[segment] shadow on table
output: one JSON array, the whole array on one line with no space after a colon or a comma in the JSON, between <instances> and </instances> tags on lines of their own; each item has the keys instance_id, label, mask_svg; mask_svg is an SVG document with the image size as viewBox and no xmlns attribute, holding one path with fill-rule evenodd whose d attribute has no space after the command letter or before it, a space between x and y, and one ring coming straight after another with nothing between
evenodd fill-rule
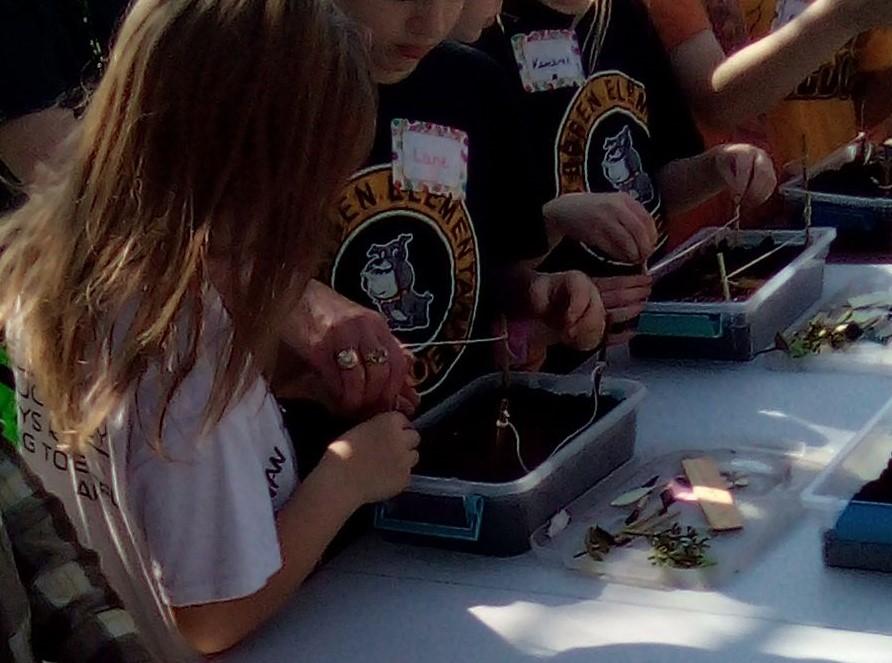
<instances>
[{"instance_id":1,"label":"shadow on table","mask_svg":"<svg viewBox=\"0 0 892 663\"><path fill-rule=\"evenodd\" d=\"M434 583L401 581L398 590L391 579L321 573L308 583L282 615L243 646L214 660L218 663L338 663L352 661L392 663L420 663L544 661L559 663L713 663L721 661L780 663L832 663L840 660L841 645L835 645L834 658L811 657L816 650L814 636L796 627L760 619L741 619L660 609L638 608L608 602L570 601L554 597L520 598L517 594Z\"/></svg>"}]
</instances>

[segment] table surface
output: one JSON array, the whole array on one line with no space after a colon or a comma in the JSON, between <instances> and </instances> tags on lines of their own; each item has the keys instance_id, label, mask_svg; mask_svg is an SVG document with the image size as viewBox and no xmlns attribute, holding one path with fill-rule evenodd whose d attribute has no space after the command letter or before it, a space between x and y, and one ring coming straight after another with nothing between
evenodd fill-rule
<instances>
[{"instance_id":1,"label":"table surface","mask_svg":"<svg viewBox=\"0 0 892 663\"><path fill-rule=\"evenodd\" d=\"M307 582L280 616L246 643L218 659L230 663L380 661L384 662L521 661L656 663L667 662L892 662L892 576L824 568L820 551L820 521L805 513L796 526L744 571L715 592L652 590L605 582L545 564L531 553L505 560L389 544L372 535L358 541ZM892 376L770 372L755 364L620 362L611 373L642 381L650 390L639 413L638 454L673 449L785 444L800 445L811 459L826 462L892 398ZM892 267L832 266L826 272L825 296L851 281L881 270L892 274Z\"/></svg>"}]
</instances>

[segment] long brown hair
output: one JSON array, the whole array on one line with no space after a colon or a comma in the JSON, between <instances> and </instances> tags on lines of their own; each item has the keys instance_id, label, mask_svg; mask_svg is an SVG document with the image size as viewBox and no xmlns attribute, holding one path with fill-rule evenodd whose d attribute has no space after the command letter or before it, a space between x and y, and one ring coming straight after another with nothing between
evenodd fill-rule
<instances>
[{"instance_id":1,"label":"long brown hair","mask_svg":"<svg viewBox=\"0 0 892 663\"><path fill-rule=\"evenodd\" d=\"M212 425L254 380L276 345L279 325L302 292L327 233L324 210L369 149L374 123L374 92L363 42L329 0L137 0L123 25L106 72L89 105L65 168L54 184L31 192L30 202L0 223L0 321L22 338L16 350L46 402L58 432L76 446L88 439L133 391L150 366L159 366L165 403L156 414L159 443L166 410L179 386L195 365L202 335L206 292L212 276L231 320L206 409L206 425ZM113 328L126 314L128 327L121 340Z\"/></svg>"}]
</instances>

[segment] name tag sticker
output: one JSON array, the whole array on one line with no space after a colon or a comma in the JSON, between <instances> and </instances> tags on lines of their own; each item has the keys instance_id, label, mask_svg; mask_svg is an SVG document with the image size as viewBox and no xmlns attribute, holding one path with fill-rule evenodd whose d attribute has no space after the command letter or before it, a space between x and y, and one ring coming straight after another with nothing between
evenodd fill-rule
<instances>
[{"instance_id":1,"label":"name tag sticker","mask_svg":"<svg viewBox=\"0 0 892 663\"><path fill-rule=\"evenodd\" d=\"M401 190L447 195L464 200L467 191L469 142L468 135L461 130L426 122L415 122L396 118L392 123L392 162L394 186Z\"/></svg>"},{"instance_id":2,"label":"name tag sticker","mask_svg":"<svg viewBox=\"0 0 892 663\"><path fill-rule=\"evenodd\" d=\"M530 93L584 85L586 81L578 42L575 32L568 30L546 30L516 35L512 39L512 44L524 89Z\"/></svg>"},{"instance_id":3,"label":"name tag sticker","mask_svg":"<svg viewBox=\"0 0 892 663\"><path fill-rule=\"evenodd\" d=\"M771 30L773 32L783 27L801 15L810 5L810 0L778 0L777 5L775 18Z\"/></svg>"}]
</instances>

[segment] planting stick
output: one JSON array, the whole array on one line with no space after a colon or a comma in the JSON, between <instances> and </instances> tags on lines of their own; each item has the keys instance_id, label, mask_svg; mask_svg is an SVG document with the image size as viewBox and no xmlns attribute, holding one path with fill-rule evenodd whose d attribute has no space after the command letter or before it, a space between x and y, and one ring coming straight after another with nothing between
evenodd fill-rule
<instances>
[{"instance_id":1,"label":"planting stick","mask_svg":"<svg viewBox=\"0 0 892 663\"><path fill-rule=\"evenodd\" d=\"M716 531L724 531L742 529L744 525L743 518L728 489L726 481L721 475L713 459L706 457L682 460L683 468L691 484L693 492L699 503L711 528Z\"/></svg>"},{"instance_id":2,"label":"planting stick","mask_svg":"<svg viewBox=\"0 0 892 663\"><path fill-rule=\"evenodd\" d=\"M723 253L718 251L717 256L718 264L722 287L723 294L725 301L731 301L730 286Z\"/></svg>"}]
</instances>

